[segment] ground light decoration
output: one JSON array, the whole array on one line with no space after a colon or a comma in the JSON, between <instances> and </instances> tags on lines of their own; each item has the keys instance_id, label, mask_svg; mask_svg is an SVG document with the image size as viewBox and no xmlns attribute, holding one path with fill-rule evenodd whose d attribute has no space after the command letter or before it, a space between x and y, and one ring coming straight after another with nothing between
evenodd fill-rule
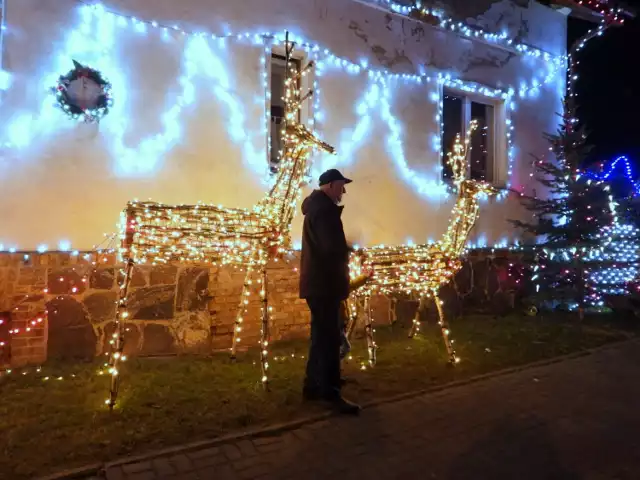
<instances>
[{"instance_id":1,"label":"ground light decoration","mask_svg":"<svg viewBox=\"0 0 640 480\"><path fill-rule=\"evenodd\" d=\"M275 183L264 199L251 209L231 208L203 204L193 205L167 205L149 202L130 202L122 215L122 242L121 255L124 261L123 279L117 304L116 330L113 336L109 367L111 378L110 397L105 401L110 408L115 407L119 386L119 363L124 360L124 333L128 317L127 300L133 270L137 264L159 265L172 263L189 264L227 265L238 267L246 272L232 340L231 354L234 359L239 345L255 274L259 272L260 276L257 280L262 307L262 314L260 346L261 352L262 384L268 388L268 354L271 308L269 304L267 264L291 250L290 228L300 196L311 152L315 149L334 154L334 148L321 140L298 120L298 111L313 95L313 91L302 94L298 86L300 79L315 66L311 61L299 73L294 69L291 57L294 47L287 34L285 39L286 59L285 92L284 150Z\"/></svg>"},{"instance_id":2,"label":"ground light decoration","mask_svg":"<svg viewBox=\"0 0 640 480\"><path fill-rule=\"evenodd\" d=\"M541 80L534 79L529 85L520 86L518 90L510 89L494 89L441 74L434 76L426 74L397 74L383 68L372 68L363 62L355 63L345 58L341 58L322 46L301 38L296 38L297 43L312 56L325 64L338 66L353 74L366 73L375 86L381 86L386 93L383 99L382 108L385 118L391 127L394 119L388 110L388 81L399 80L423 84L437 81L438 84L462 89L468 92L503 98L514 109L516 96L525 98L553 80L559 69L564 68L565 58L561 56L555 56L516 42L515 39L507 39L507 43L513 46L515 51L523 55L538 57L542 56L550 63L550 72ZM222 42L228 39L240 42L248 40L257 43L264 43L267 50L269 40L283 41L282 35L270 32L258 33L254 32L234 33L219 35L188 31L176 25L163 25L155 21L147 21L109 11L99 3L88 5L82 5L84 22L94 17L100 20L107 16L114 18L120 27L129 27L141 32L148 28L163 30L165 34L178 37L212 38ZM507 137L509 146L509 174L514 161L511 133L515 128L508 119ZM4 148L20 148L20 143L4 143ZM399 168L403 168L402 158L393 157ZM48 252L48 247L44 245L37 248L40 253ZM11 77L7 72L1 71L6 81L10 83ZM319 110L318 94L313 107ZM19 249L14 246L7 250L14 253ZM66 243L60 250L66 250L71 247ZM266 84L266 69L263 75ZM416 181L425 182L419 177ZM83 28L88 26L85 22Z\"/></svg>"},{"instance_id":3,"label":"ground light decoration","mask_svg":"<svg viewBox=\"0 0 640 480\"><path fill-rule=\"evenodd\" d=\"M512 48L522 54L537 57L543 56L557 66L564 64L565 57L551 55L542 51L517 42L505 33L496 34L446 18L442 12L425 9L418 2L415 7L408 7L397 4L390 0L381 0L398 13L409 14L411 8L420 8L422 14L428 16L437 16L441 21L438 27L466 36ZM203 36L202 32L189 32L176 25L162 25L155 22L139 20L133 17L108 12L100 3L84 6L99 15L113 15L119 19L119 25L129 25L133 28L150 27L162 29L166 32L170 31L182 36ZM624 22L623 13L618 9L597 5L593 2L577 2L598 9L603 16L602 27L583 38L577 45L576 51L582 49L588 41L601 35L608 26L614 24L620 24ZM372 78L395 77L391 73L385 70L370 69L358 64L354 64L345 59L336 57L327 50L318 45L310 44L303 41L303 48L316 52L323 52L328 61L344 66L348 71L357 71L366 70ZM273 38L275 34L269 33L262 34L248 33L230 33L223 38L243 39L253 37ZM517 92L521 96L526 95L529 90L537 90L541 84L534 81L531 86ZM401 77L410 80L430 80L422 75L401 75ZM447 84L461 81L447 77L441 82ZM577 78L577 75L569 75L569 82L571 86ZM4 72L0 71L9 81L11 76ZM551 79L550 74L542 83L546 83ZM18 248L12 248L8 251L14 251ZM211 36L216 39L221 37Z\"/></svg>"},{"instance_id":4,"label":"ground light decoration","mask_svg":"<svg viewBox=\"0 0 640 480\"><path fill-rule=\"evenodd\" d=\"M497 193L496 189L486 182L467 179L470 145L470 140L477 127L477 121L472 121L463 142L458 133L453 149L448 155L448 162L452 169L453 188L458 195L447 230L441 240L432 244L420 245L380 246L358 250L352 254L350 261L350 272L355 282L365 272L372 272L370 279L358 289L353 291L349 308L350 323L354 324L360 314L364 314L370 365L376 364L376 346L373 333L370 297L376 294L400 294L417 295L421 300L409 337L413 337L419 328L418 314L428 299L433 298L438 312L439 322L450 363L454 364L459 361L454 348L448 323L443 310L443 302L439 297L439 291L442 286L450 282L462 266L461 257L464 253L468 237L478 217L480 197ZM351 324L346 331L354 331Z\"/></svg>"}]
</instances>

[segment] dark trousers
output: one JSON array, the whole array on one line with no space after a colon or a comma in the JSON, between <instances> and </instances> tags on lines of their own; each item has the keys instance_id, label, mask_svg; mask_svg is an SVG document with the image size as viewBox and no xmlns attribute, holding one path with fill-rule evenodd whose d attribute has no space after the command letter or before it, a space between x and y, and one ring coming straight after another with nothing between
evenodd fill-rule
<instances>
[{"instance_id":1,"label":"dark trousers","mask_svg":"<svg viewBox=\"0 0 640 480\"><path fill-rule=\"evenodd\" d=\"M306 299L311 312L311 333L310 346L306 369L306 376L304 386L305 393L311 395L318 396L328 399L336 398L340 393L340 346L341 342L340 311L341 300L337 298L325 297L315 297Z\"/></svg>"}]
</instances>

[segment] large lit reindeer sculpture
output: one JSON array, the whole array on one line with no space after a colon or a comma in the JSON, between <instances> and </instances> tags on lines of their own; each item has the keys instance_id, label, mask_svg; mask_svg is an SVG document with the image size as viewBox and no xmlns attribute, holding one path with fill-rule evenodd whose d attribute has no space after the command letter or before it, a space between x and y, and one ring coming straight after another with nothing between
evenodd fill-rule
<instances>
[{"instance_id":1,"label":"large lit reindeer sculpture","mask_svg":"<svg viewBox=\"0 0 640 480\"><path fill-rule=\"evenodd\" d=\"M405 245L390 247L384 246L362 249L353 253L350 260L350 270L354 287L348 303L349 324L347 328L347 335L351 334L360 314L364 314L364 320L370 364L376 364L376 346L373 333L370 297L377 294L388 295L400 294L417 295L420 299L420 304L409 336L414 335L419 327L418 316L419 312L430 298L434 298L439 317L439 322L450 362L456 364L458 360L439 296L439 289L452 280L454 276L462 267L461 257L463 256L467 239L478 217L479 209L479 197L495 193L495 189L485 182L466 179L471 137L477 128L477 122L472 120L463 143L459 134L456 139L453 151L448 154L448 163L452 171L453 186L458 195L447 230L441 240L433 244L409 246ZM365 281L361 275L366 270L371 276Z\"/></svg>"},{"instance_id":2,"label":"large lit reindeer sculpture","mask_svg":"<svg viewBox=\"0 0 640 480\"><path fill-rule=\"evenodd\" d=\"M260 292L262 309L260 346L261 350L262 384L267 388L268 354L270 310L267 288L267 263L290 250L290 227L300 195L309 157L314 148L334 154L334 148L320 140L298 120L298 112L303 104L313 96L313 90L302 96L298 87L301 78L313 68L312 61L299 72L292 68L291 58L294 46L286 37L286 54L284 147L277 177L274 185L262 201L250 209L234 208L201 204L172 206L149 202L130 202L122 215L122 241L121 254L124 261L124 274L117 306L116 330L113 336L109 366L111 375L110 396L106 403L113 409L119 389L118 365L123 358L125 324L128 317L127 302L134 265L143 264L153 265L174 263L236 266L246 272L241 299L235 323L231 349L232 359L236 356L255 272L262 273L257 281Z\"/></svg>"}]
</instances>

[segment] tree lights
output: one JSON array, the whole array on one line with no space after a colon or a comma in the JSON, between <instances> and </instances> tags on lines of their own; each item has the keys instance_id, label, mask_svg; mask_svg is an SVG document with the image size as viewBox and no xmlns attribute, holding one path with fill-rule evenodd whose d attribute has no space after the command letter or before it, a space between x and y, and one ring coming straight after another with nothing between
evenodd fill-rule
<instances>
[{"instance_id":1,"label":"tree lights","mask_svg":"<svg viewBox=\"0 0 640 480\"><path fill-rule=\"evenodd\" d=\"M298 111L313 94L313 90L303 95L298 88L299 80L313 68L313 61L298 73L292 66L291 56L294 46L286 35L285 41L287 70L284 88L285 116L283 126L284 151L275 183L264 199L250 210L202 204L172 206L149 202L130 202L122 216L122 243L121 256L126 260L119 298L112 352L109 363L112 378L110 396L106 401L110 408L114 407L118 392L118 364L124 357L124 325L128 317L127 300L132 270L135 264L149 264L154 265L170 263L224 265L237 266L245 271L246 275L234 329L231 353L235 357L247 311L254 272L261 271L259 281L262 324L260 346L263 385L268 386L268 353L271 307L268 302L267 264L291 248L290 227L300 195L311 151L317 149L333 154L335 150L298 121Z\"/></svg>"},{"instance_id":2,"label":"tree lights","mask_svg":"<svg viewBox=\"0 0 640 480\"><path fill-rule=\"evenodd\" d=\"M538 260L533 267L533 279L537 284L536 295L538 303L549 306L556 305L571 309L577 308L582 319L588 295L591 272L588 259L589 253L602 245L599 235L603 228L615 223L615 202L608 187L585 176L578 168L590 149L586 144L583 129L576 125L571 104L567 101L562 125L556 135L546 135L551 145L550 150L554 153L555 161L538 160L535 164L538 182L548 190L546 199L521 195L523 205L534 215L530 222L513 220L515 226L535 236L538 243Z\"/></svg>"}]
</instances>

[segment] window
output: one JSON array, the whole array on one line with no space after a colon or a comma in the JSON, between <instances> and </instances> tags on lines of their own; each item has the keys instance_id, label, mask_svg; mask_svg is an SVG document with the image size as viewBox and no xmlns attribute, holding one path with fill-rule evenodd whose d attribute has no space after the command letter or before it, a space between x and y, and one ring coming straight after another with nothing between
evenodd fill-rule
<instances>
[{"instance_id":1,"label":"window","mask_svg":"<svg viewBox=\"0 0 640 480\"><path fill-rule=\"evenodd\" d=\"M270 84L271 94L271 103L270 148L270 164L272 171L276 170L280 160L284 146L283 139L283 133L285 110L285 104L284 100L285 92L286 68L286 57L273 53L271 65L271 80ZM290 67L296 71L300 71L300 61L293 58L290 62Z\"/></svg>"},{"instance_id":2,"label":"window","mask_svg":"<svg viewBox=\"0 0 640 480\"><path fill-rule=\"evenodd\" d=\"M496 182L496 137L495 106L490 104L480 102L460 94L445 89L443 96L442 142L443 152L442 160L444 180L452 177L451 169L447 162L448 158L448 153L452 151L458 133L464 138L470 121L475 119L478 123L478 128L470 140L471 151L469 157L469 169L468 174L471 179L492 182Z\"/></svg>"}]
</instances>

